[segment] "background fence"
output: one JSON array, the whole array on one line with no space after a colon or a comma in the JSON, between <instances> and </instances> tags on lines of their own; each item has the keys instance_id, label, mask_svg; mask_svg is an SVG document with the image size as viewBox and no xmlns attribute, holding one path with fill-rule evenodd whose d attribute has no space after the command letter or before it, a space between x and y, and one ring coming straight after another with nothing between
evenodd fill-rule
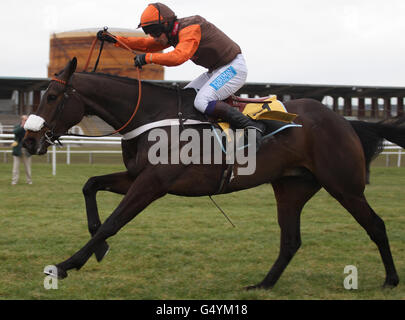
<instances>
[{"instance_id":1,"label":"background fence","mask_svg":"<svg viewBox=\"0 0 405 320\"><path fill-rule=\"evenodd\" d=\"M121 161L121 137L100 137L96 138L84 137L80 137L62 136L60 139L64 147L55 146L51 146L46 156L40 157L42 161L46 161L52 165L52 174L56 176L56 167L58 162L70 165L74 156L81 156L76 158L76 160L81 162L86 161L90 164L101 161L101 160L95 156L108 156L108 162L117 161ZM385 155L385 166L390 166L393 158L396 160L396 166L401 167L403 153L405 156L405 150L391 142L385 141L383 151L380 155ZM0 153L4 163L6 163L12 159L11 152L11 145L14 140L14 134L0 134Z\"/></svg>"}]
</instances>

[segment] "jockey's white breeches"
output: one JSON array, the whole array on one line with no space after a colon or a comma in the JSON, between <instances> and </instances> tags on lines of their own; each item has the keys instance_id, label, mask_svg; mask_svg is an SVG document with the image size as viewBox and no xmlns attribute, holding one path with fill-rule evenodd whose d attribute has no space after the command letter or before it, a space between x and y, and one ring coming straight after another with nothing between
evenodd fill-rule
<instances>
[{"instance_id":1,"label":"jockey's white breeches","mask_svg":"<svg viewBox=\"0 0 405 320\"><path fill-rule=\"evenodd\" d=\"M206 72L202 74L197 78L188 84L185 88L193 88L197 90L197 94L194 103L195 107L201 112L204 113L210 101L224 100L239 90L245 83L248 71L244 58L242 54L238 54L233 61L226 65L216 69L211 72Z\"/></svg>"}]
</instances>

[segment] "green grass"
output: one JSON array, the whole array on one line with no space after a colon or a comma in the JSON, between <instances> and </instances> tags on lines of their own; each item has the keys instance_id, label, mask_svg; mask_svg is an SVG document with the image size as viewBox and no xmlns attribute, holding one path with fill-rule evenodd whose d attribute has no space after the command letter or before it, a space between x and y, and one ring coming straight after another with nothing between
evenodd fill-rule
<instances>
[{"instance_id":1,"label":"green grass","mask_svg":"<svg viewBox=\"0 0 405 320\"><path fill-rule=\"evenodd\" d=\"M367 186L366 192L370 205L385 221L395 262L401 281L398 287L391 290L382 290L385 273L378 251L365 232L343 208L322 189L304 208L301 223L303 245L272 290L243 291L243 287L261 281L278 255L280 233L276 216L276 206L271 185L264 185L253 189L215 197L219 205L225 210L236 226L232 227L207 197L191 198L167 196L155 202L108 241L111 248L105 259L98 264L93 256L80 271L71 270L67 279L58 282L58 290L45 290L43 270L46 265L58 263L69 257L89 240L84 203L81 188L90 176L112 173L123 169L122 164L99 164L90 166L86 164L58 164L56 176L52 176L50 164L33 161L33 185L25 185L22 171L20 184L11 187L11 163L0 163L0 299L238 299L405 299L405 201L404 196L405 168L372 167L371 185ZM99 192L98 199L100 215L104 221L123 197L106 192ZM358 268L359 289L348 291L343 286L345 265L354 265Z\"/></svg>"}]
</instances>

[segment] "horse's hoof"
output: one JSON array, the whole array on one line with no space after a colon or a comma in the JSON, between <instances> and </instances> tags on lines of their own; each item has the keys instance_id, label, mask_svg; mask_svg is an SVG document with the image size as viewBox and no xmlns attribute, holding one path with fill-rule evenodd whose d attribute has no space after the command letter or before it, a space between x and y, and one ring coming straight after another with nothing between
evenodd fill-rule
<instances>
[{"instance_id":1,"label":"horse's hoof","mask_svg":"<svg viewBox=\"0 0 405 320\"><path fill-rule=\"evenodd\" d=\"M399 281L399 278L397 277L395 277L391 279L386 279L386 280L383 285L384 290L385 288L390 289L394 288L398 285Z\"/></svg>"},{"instance_id":2,"label":"horse's hoof","mask_svg":"<svg viewBox=\"0 0 405 320\"><path fill-rule=\"evenodd\" d=\"M68 275L66 271L56 266L51 266L50 268L48 267L47 266L44 270L44 274L45 274L52 277L59 279L63 279L67 277Z\"/></svg>"},{"instance_id":3,"label":"horse's hoof","mask_svg":"<svg viewBox=\"0 0 405 320\"><path fill-rule=\"evenodd\" d=\"M256 285L248 286L244 288L244 289L248 291L260 289L271 289L271 287L267 287L262 284L258 284Z\"/></svg>"},{"instance_id":4,"label":"horse's hoof","mask_svg":"<svg viewBox=\"0 0 405 320\"><path fill-rule=\"evenodd\" d=\"M258 289L257 285L250 285L252 286L247 286L243 288L247 291L249 291Z\"/></svg>"},{"instance_id":5,"label":"horse's hoof","mask_svg":"<svg viewBox=\"0 0 405 320\"><path fill-rule=\"evenodd\" d=\"M98 262L101 262L106 255L108 254L109 250L109 245L105 241L94 251L95 255Z\"/></svg>"}]
</instances>

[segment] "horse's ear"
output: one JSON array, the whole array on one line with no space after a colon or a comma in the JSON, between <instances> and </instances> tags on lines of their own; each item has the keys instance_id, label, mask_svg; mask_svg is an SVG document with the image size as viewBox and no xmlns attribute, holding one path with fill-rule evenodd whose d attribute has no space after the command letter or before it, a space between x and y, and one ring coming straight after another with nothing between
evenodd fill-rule
<instances>
[{"instance_id":1,"label":"horse's ear","mask_svg":"<svg viewBox=\"0 0 405 320\"><path fill-rule=\"evenodd\" d=\"M69 72L71 76L75 71L77 66L77 58L75 57L71 60L70 65L70 69L69 71L71 72Z\"/></svg>"}]
</instances>

